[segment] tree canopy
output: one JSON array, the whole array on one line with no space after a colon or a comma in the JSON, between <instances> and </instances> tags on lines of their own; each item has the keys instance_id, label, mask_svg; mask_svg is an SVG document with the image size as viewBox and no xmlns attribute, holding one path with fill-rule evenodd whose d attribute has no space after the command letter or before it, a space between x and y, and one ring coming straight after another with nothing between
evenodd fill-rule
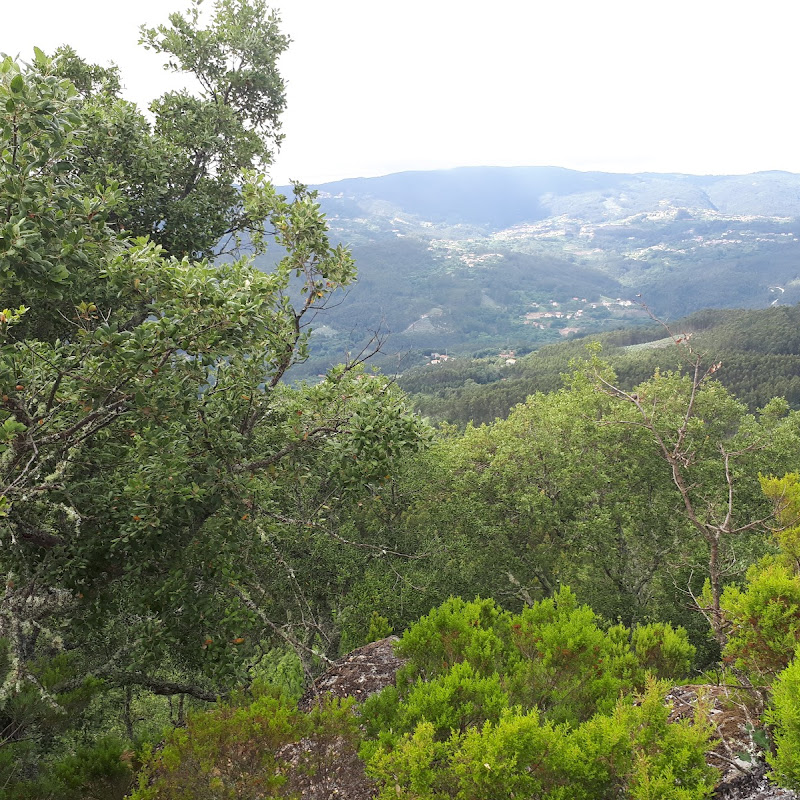
<instances>
[{"instance_id":1,"label":"tree canopy","mask_svg":"<svg viewBox=\"0 0 800 800\"><path fill-rule=\"evenodd\" d=\"M146 45L168 57L168 66L193 73L201 89L168 94L152 103L153 122L120 96L116 71L87 65L69 48L22 65L7 58L0 65L0 103L5 108L0 141L0 293L0 537L4 590L0 608L2 741L24 765L24 754L54 735L51 719L73 714L73 725L102 697L129 710L133 688L212 701L257 672L272 642L289 643L312 661L337 655L337 595L296 580L307 559L349 560L356 575L372 558L392 559L379 542L365 543L361 559L340 554L336 520L363 497L380 495L397 459L423 445L426 431L390 382L350 362L332 371L315 385L290 387L282 379L306 355L310 319L356 275L346 249L330 244L315 196L299 185L288 200L261 174L278 144L284 87L274 65L288 41L261 1L220 0L208 28L199 26L198 4L166 25L141 32ZM285 254L269 275L254 268L249 259L204 260L249 231L249 245L258 251L274 240Z\"/></svg>"}]
</instances>

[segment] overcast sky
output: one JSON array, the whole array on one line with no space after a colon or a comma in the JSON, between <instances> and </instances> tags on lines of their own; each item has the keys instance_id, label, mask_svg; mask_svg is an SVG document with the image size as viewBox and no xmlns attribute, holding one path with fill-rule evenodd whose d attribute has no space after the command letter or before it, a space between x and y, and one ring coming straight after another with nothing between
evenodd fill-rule
<instances>
[{"instance_id":1,"label":"overcast sky","mask_svg":"<svg viewBox=\"0 0 800 800\"><path fill-rule=\"evenodd\" d=\"M772 169L800 172L797 35L800 24L800 2L793 0L480 0L284 0L274 3L293 42L280 67L287 84L286 141L271 173L279 184L291 179L312 182L463 165L558 165L582 170L741 173ZM159 57L137 46L139 24L163 22L171 11L186 9L187 0L38 0L31 2L3 1L0 51L29 58L34 44L49 52L62 43L72 44L85 58L102 63L114 60L121 67L128 97L143 104L175 83L160 68Z\"/></svg>"}]
</instances>

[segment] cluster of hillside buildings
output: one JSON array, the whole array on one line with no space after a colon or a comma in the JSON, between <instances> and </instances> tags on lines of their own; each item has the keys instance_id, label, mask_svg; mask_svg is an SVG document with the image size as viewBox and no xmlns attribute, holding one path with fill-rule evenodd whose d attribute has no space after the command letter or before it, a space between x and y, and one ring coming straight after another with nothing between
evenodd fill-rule
<instances>
[{"instance_id":1,"label":"cluster of hillside buildings","mask_svg":"<svg viewBox=\"0 0 800 800\"><path fill-rule=\"evenodd\" d=\"M584 298L573 297L572 302L564 305L585 304L580 308L561 308L562 304L557 301L550 301L548 305L535 303L531 305L538 310L527 312L524 316L524 323L540 328L551 327L554 320L580 320L586 312L603 308L610 311L616 309L626 309L635 305L633 301L618 298L614 300L608 299L590 303ZM579 332L580 328L569 326L558 328L563 337L573 333Z\"/></svg>"}]
</instances>

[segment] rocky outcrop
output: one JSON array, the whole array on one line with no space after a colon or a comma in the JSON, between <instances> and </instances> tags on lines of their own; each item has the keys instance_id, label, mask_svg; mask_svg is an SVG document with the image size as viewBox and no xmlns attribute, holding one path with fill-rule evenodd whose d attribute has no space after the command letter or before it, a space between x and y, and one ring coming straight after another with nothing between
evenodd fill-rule
<instances>
[{"instance_id":1,"label":"rocky outcrop","mask_svg":"<svg viewBox=\"0 0 800 800\"><path fill-rule=\"evenodd\" d=\"M395 683L396 672L405 662L394 655L394 644L399 640L395 635L390 637L368 644L350 653L335 663L314 682L299 701L299 708L307 712L319 696L326 694L338 698L352 697L361 702L371 695Z\"/></svg>"},{"instance_id":2,"label":"rocky outcrop","mask_svg":"<svg viewBox=\"0 0 800 800\"><path fill-rule=\"evenodd\" d=\"M366 775L363 762L359 758L355 746L341 737L332 740L318 741L307 739L285 746L276 756L286 764L287 783L286 788L290 793L298 794L304 800L332 800L336 798L351 800L370 800L376 796L376 786ZM394 643L399 640L393 636L357 649L338 661L319 677L299 701L299 709L309 711L324 695L341 699L353 697L359 702L395 683L396 672L404 662L394 655ZM316 767L310 771L302 766L310 763Z\"/></svg>"},{"instance_id":3,"label":"rocky outcrop","mask_svg":"<svg viewBox=\"0 0 800 800\"><path fill-rule=\"evenodd\" d=\"M715 800L793 800L798 797L795 792L777 787L769 783L765 771L764 764L760 764L747 774L741 775L721 784L715 792Z\"/></svg>"},{"instance_id":4,"label":"rocky outcrop","mask_svg":"<svg viewBox=\"0 0 800 800\"><path fill-rule=\"evenodd\" d=\"M299 796L304 800L331 800L335 798L345 800L372 800L376 794L376 786L366 775L364 765L352 743L341 737L320 741L304 739L297 743L288 744L275 754L282 763L287 779L284 789L291 796Z\"/></svg>"}]
</instances>

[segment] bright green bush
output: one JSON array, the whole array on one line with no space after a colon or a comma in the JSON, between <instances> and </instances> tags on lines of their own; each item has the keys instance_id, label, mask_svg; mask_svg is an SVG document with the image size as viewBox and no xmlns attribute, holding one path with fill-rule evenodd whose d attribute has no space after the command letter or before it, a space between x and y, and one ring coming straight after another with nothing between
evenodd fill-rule
<instances>
[{"instance_id":1,"label":"bright green bush","mask_svg":"<svg viewBox=\"0 0 800 800\"><path fill-rule=\"evenodd\" d=\"M390 730L397 735L415 730L417 725L424 721L432 724L437 741L446 740L453 730L461 733L488 720L496 721L509 704L508 694L502 689L500 677L496 673L486 677L479 676L470 664L461 662L455 665L445 674L426 682L420 680L412 686L400 703L396 690L388 692L384 698L369 702L364 714L367 732L375 737L382 730Z\"/></svg>"},{"instance_id":2,"label":"bright green bush","mask_svg":"<svg viewBox=\"0 0 800 800\"><path fill-rule=\"evenodd\" d=\"M668 722L670 709L664 702L665 685L650 680L640 704L631 714L629 732L631 738L633 761L627 781L628 796L633 800L696 800L711 796L719 779L719 772L707 764L705 754L710 747L714 729L710 722L699 712L693 721L686 720L676 723Z\"/></svg>"},{"instance_id":3,"label":"bright green bush","mask_svg":"<svg viewBox=\"0 0 800 800\"><path fill-rule=\"evenodd\" d=\"M643 684L644 674L638 667L628 642L628 630L622 627L611 635L600 628L598 618L588 606L581 606L569 588L563 587L558 594L524 610L512 621L513 643L522 658L510 666L507 681L513 702L520 703L525 707L538 707L551 721L575 723L587 719L599 710L611 712L621 691L632 691Z\"/></svg>"},{"instance_id":4,"label":"bright green bush","mask_svg":"<svg viewBox=\"0 0 800 800\"><path fill-rule=\"evenodd\" d=\"M493 601L451 599L404 633L397 650L409 659L396 685L366 701L356 719L345 705L333 704L303 715L286 696L263 690L248 702L238 701L190 717L187 727L170 732L160 750L148 752L133 800L251 799L284 796L290 789L281 748L302 738L326 743L341 735L355 745L359 721L366 735L359 752L379 785L379 797L424 800L482 800L486 798L535 797L550 800L593 800L626 796L644 800L701 800L715 783L703 757L710 736L707 724L668 724L663 690L651 673L685 668L693 652L684 631L657 624L632 631L618 624L605 630L598 617L566 588L516 615L501 610ZM311 747L292 770L318 769L326 749ZM644 692L638 705L632 699L639 689Z\"/></svg>"},{"instance_id":5,"label":"bright green bush","mask_svg":"<svg viewBox=\"0 0 800 800\"><path fill-rule=\"evenodd\" d=\"M370 622L366 637L366 643L376 642L389 636L393 633L393 628L387 617L380 614L374 610L370 618Z\"/></svg>"},{"instance_id":6,"label":"bright green bush","mask_svg":"<svg viewBox=\"0 0 800 800\"><path fill-rule=\"evenodd\" d=\"M398 731L397 711L390 708L409 701L409 690L421 679L433 692L433 680L463 663L471 667L470 677L499 675L502 688L508 695L508 704L528 708L537 707L550 722L582 722L599 711L610 713L620 694L643 689L647 674L666 679L684 677L695 651L684 630L660 623L632 629L617 624L605 630L599 617L587 605L581 605L568 587L562 587L556 595L542 600L515 616L498 608L492 600L465 601L453 597L421 619L402 636L396 652L409 660L398 676L397 693L370 701L369 716Z\"/></svg>"},{"instance_id":7,"label":"bright green bush","mask_svg":"<svg viewBox=\"0 0 800 800\"><path fill-rule=\"evenodd\" d=\"M555 727L549 723L542 723L536 710L521 712L518 708L507 710L496 723L488 721L481 727L472 728L460 740L452 756L450 769L458 785L457 797L467 800L479 800L490 797L543 797L561 783L565 765L578 756L570 745L568 732L562 727Z\"/></svg>"},{"instance_id":8,"label":"bright green bush","mask_svg":"<svg viewBox=\"0 0 800 800\"><path fill-rule=\"evenodd\" d=\"M800 636L800 577L780 562L754 566L748 572L745 589L728 586L722 594L721 605L730 626L729 640L723 651L724 660L747 672L754 681L768 682L789 664Z\"/></svg>"},{"instance_id":9,"label":"bright green bush","mask_svg":"<svg viewBox=\"0 0 800 800\"><path fill-rule=\"evenodd\" d=\"M463 732L453 731L446 741L439 741L433 723L421 721L412 732L404 734L393 746L374 749L368 761L368 773L380 783L379 800L402 798L418 800L481 800L517 797L544 800L593 800L628 797L638 800L701 800L711 795L719 773L706 765L704 754L710 740L710 726L700 720L669 724L669 709L664 703L664 687L651 680L638 706L629 698L618 701L611 715L597 715L579 726L555 725L543 719L535 709L507 708L497 721L488 721Z\"/></svg>"},{"instance_id":10,"label":"bright green bush","mask_svg":"<svg viewBox=\"0 0 800 800\"><path fill-rule=\"evenodd\" d=\"M515 616L499 610L493 602L450 600L407 631L397 649L410 660L399 683L367 701L363 708L366 739L360 752L381 788L379 798L482 800L486 798L533 797L551 800L594 800L624 796L644 800L699 800L710 795L717 774L704 763L711 733L707 722L669 724L664 685L655 676L676 677L685 674L695 652L684 630L657 623L630 630L620 624L604 629L602 621L566 587ZM643 691L639 704L632 702L636 691Z\"/></svg>"},{"instance_id":11,"label":"bright green bush","mask_svg":"<svg viewBox=\"0 0 800 800\"><path fill-rule=\"evenodd\" d=\"M419 677L426 680L445 672L456 663L467 661L479 674L488 675L501 669L506 665L511 651L509 647L510 614L498 608L492 599L477 599L469 603L459 598L451 598L414 624L402 637L396 649L399 656L409 660L398 679L399 685Z\"/></svg>"},{"instance_id":12,"label":"bright green bush","mask_svg":"<svg viewBox=\"0 0 800 800\"><path fill-rule=\"evenodd\" d=\"M673 628L668 624L660 622L634 627L631 632L631 644L638 663L656 677L660 679L673 679L685 676L689 671L697 649L689 642L687 632L683 627Z\"/></svg>"},{"instance_id":13,"label":"bright green bush","mask_svg":"<svg viewBox=\"0 0 800 800\"><path fill-rule=\"evenodd\" d=\"M786 669L779 674L772 688L772 697L771 706L765 714L765 719L773 728L775 744L775 755L767 754L767 759L779 783L787 788L800 789L800 648L797 654Z\"/></svg>"},{"instance_id":14,"label":"bright green bush","mask_svg":"<svg viewBox=\"0 0 800 800\"><path fill-rule=\"evenodd\" d=\"M668 722L670 708L663 702L667 685L650 678L644 691L635 705L630 697L619 700L611 714L595 716L575 729L569 740L577 757L569 762L567 780L573 788L567 796L589 800L596 798L626 797L641 800L694 800L710 796L719 777L718 772L706 764L705 752L709 747L713 728L700 714L692 721Z\"/></svg>"},{"instance_id":15,"label":"bright green bush","mask_svg":"<svg viewBox=\"0 0 800 800\"><path fill-rule=\"evenodd\" d=\"M453 777L445 767L452 747L452 738L446 742L436 742L433 724L422 721L412 734L405 734L395 746L375 749L368 759L367 771L380 785L378 800L393 800L404 797L416 800L440 800L454 796Z\"/></svg>"}]
</instances>

